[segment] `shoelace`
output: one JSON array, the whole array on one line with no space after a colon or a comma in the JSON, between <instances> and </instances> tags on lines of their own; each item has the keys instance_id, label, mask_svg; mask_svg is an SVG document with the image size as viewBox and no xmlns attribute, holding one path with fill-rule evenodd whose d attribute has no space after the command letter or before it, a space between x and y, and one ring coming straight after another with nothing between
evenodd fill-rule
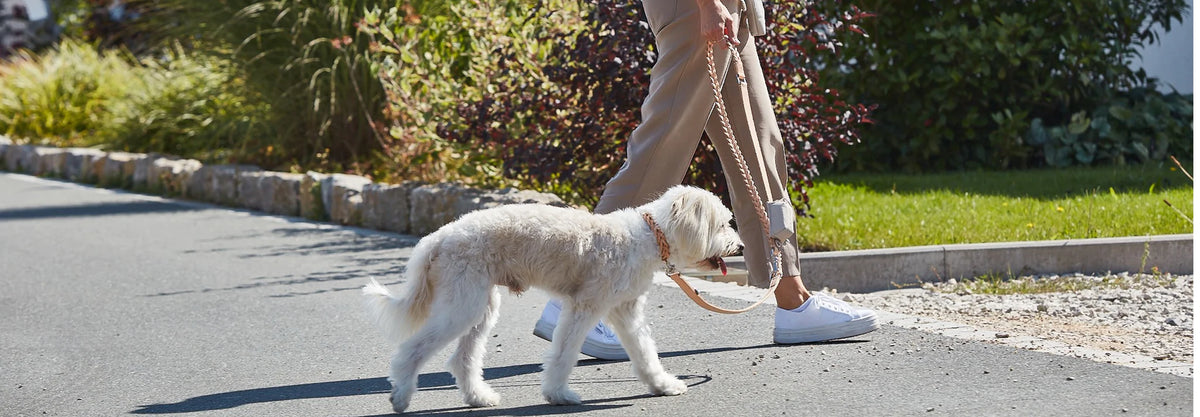
<instances>
[{"instance_id":1,"label":"shoelace","mask_svg":"<svg viewBox=\"0 0 1200 417\"><path fill-rule=\"evenodd\" d=\"M858 313L848 304L843 301L831 296L821 293L817 293L812 296L817 298L822 301L822 307L831 310L850 315L854 315Z\"/></svg>"},{"instance_id":2,"label":"shoelace","mask_svg":"<svg viewBox=\"0 0 1200 417\"><path fill-rule=\"evenodd\" d=\"M592 331L595 334L602 336L607 339L614 340L618 338L613 331L607 326L601 323L594 327Z\"/></svg>"}]
</instances>

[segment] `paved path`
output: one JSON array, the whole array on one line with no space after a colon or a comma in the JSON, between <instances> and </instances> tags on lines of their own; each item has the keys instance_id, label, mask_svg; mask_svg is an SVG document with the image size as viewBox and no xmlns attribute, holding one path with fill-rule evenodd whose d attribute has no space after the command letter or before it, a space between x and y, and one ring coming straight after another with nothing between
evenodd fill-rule
<instances>
[{"instance_id":1,"label":"paved path","mask_svg":"<svg viewBox=\"0 0 1200 417\"><path fill-rule=\"evenodd\" d=\"M133 414L348 416L388 414L386 364L390 349L362 317L357 289L372 275L394 285L415 238L332 226L204 205L115 192L0 173L0 415L107 416ZM771 311L764 308L742 316L716 316L699 309L673 288L656 287L648 310L667 370L685 377L692 390L680 397L649 397L624 362L582 360L571 380L587 403L570 408L545 405L537 388L540 357L548 344L529 333L546 296L537 291L504 298L501 321L490 341L485 376L504 398L502 406L486 409L465 409L443 365L446 351L425 370L411 408L415 415L765 416L770 415L868 416L885 415L1192 415L1193 379L889 326L854 340L819 345L775 346L770 341Z\"/></svg>"}]
</instances>

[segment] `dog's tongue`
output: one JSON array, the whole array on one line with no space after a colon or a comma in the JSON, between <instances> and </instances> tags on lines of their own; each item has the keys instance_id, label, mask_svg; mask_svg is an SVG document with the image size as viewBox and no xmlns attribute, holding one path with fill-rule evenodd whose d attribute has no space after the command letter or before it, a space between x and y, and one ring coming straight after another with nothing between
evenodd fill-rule
<instances>
[{"instance_id":1,"label":"dog's tongue","mask_svg":"<svg viewBox=\"0 0 1200 417\"><path fill-rule=\"evenodd\" d=\"M721 271L723 276L727 276L727 268L726 264L723 260L722 258L718 257L716 259Z\"/></svg>"}]
</instances>

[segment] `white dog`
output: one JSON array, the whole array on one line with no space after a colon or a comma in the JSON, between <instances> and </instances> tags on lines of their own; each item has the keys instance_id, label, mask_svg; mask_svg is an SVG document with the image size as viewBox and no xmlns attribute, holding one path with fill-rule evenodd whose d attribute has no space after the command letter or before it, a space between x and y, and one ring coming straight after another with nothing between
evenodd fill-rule
<instances>
[{"instance_id":1,"label":"white dog","mask_svg":"<svg viewBox=\"0 0 1200 417\"><path fill-rule=\"evenodd\" d=\"M725 267L721 257L736 253L743 245L731 225L732 215L712 193L693 187L676 186L646 205L599 216L580 210L537 205L510 205L470 213L420 240L406 268L406 292L398 298L373 279L363 290L371 313L399 346L391 361L392 405L397 413L406 409L417 386L418 369L438 350L458 338L458 347L447 365L468 405L476 407L496 406L501 398L482 379L482 360L486 338L496 322L500 301L499 285L517 294L535 286L563 299L563 308L544 367L541 386L544 399L553 404L581 404L580 396L566 386L586 335L603 318L614 328L631 361L635 375L656 395L680 395L687 390L686 384L663 370L643 312L646 295L652 285L652 274L668 265L693 265L709 269Z\"/></svg>"}]
</instances>

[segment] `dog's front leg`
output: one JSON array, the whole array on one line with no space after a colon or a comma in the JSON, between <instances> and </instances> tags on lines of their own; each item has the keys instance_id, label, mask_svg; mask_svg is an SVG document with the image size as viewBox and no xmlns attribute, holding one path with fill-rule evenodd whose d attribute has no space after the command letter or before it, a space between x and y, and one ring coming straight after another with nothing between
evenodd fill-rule
<instances>
[{"instance_id":1,"label":"dog's front leg","mask_svg":"<svg viewBox=\"0 0 1200 417\"><path fill-rule=\"evenodd\" d=\"M547 356L543 367L542 388L543 396L549 403L559 405L576 405L581 403L581 399L578 394L568 388L567 384L570 373L578 360L578 354L589 331L599 323L600 316L592 312L578 310L571 300L565 300L563 308L552 339L551 349Z\"/></svg>"},{"instance_id":2,"label":"dog's front leg","mask_svg":"<svg viewBox=\"0 0 1200 417\"><path fill-rule=\"evenodd\" d=\"M635 375L643 382L647 384L652 394L673 396L682 394L687 391L687 385L674 376L666 372L663 368L658 357L657 347L651 336L650 328L644 316L645 294L634 300L619 305L609 313L609 324L612 325L630 358Z\"/></svg>"}]
</instances>

